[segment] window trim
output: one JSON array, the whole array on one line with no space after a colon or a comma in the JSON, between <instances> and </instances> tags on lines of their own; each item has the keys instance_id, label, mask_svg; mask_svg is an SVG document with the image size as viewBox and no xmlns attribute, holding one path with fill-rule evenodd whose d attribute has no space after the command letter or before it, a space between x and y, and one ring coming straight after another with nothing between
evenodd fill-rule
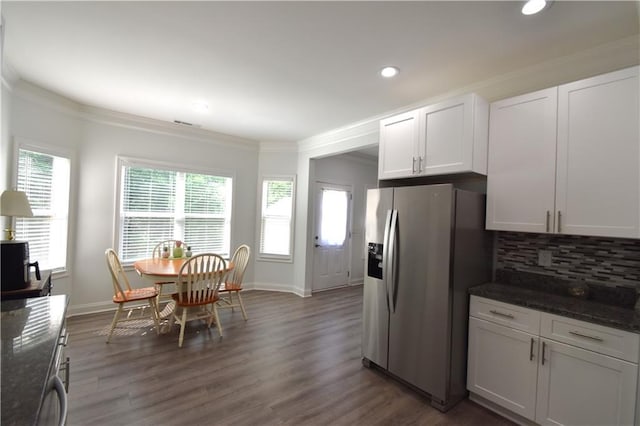
<instances>
[{"instance_id":1,"label":"window trim","mask_svg":"<svg viewBox=\"0 0 640 426\"><path fill-rule=\"evenodd\" d=\"M64 267L53 270L44 269L41 271L51 271L52 276L56 278L66 277L70 275L72 271L71 262L72 254L75 248L74 243L74 229L71 225L76 223L75 218L75 211L72 207L76 205L76 195L77 191L76 182L76 155L73 149L19 137L14 137L13 162L13 171L11 179L11 188L17 188L19 160L19 153L20 149L36 152L47 155L61 157L65 158L69 160L69 193L67 211L66 239L67 239ZM11 221L16 220L11 217ZM15 224L11 222L11 227Z\"/></svg>"},{"instance_id":2,"label":"window trim","mask_svg":"<svg viewBox=\"0 0 640 426\"><path fill-rule=\"evenodd\" d=\"M257 190L258 194L257 198L258 202L257 206L256 245L257 248L256 261L282 263L294 263L294 257L295 226L296 218L296 206L297 178L296 174L264 174L260 176ZM292 183L292 199L290 229L290 241L289 243L290 251L289 255L266 254L261 252L262 219L263 193L264 182L271 180L290 180Z\"/></svg>"},{"instance_id":3,"label":"window trim","mask_svg":"<svg viewBox=\"0 0 640 426\"><path fill-rule=\"evenodd\" d=\"M195 173L204 174L228 178L232 179L231 189L232 193L230 225L229 237L231 256L234 245L234 230L237 192L236 191L237 180L234 172L225 170L209 168L149 159L119 155L116 155L115 164L115 181L113 195L113 214L112 243L115 248L119 247L120 214L119 211L122 199L122 194L120 192L122 180L121 168L125 165L151 168L186 173ZM133 266L134 261L122 261L123 267L128 268Z\"/></svg>"}]
</instances>

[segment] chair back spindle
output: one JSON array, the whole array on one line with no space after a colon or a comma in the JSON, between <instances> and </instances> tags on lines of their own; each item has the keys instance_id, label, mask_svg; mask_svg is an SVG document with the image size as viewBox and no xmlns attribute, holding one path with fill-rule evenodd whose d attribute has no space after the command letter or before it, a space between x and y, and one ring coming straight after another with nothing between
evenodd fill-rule
<instances>
[{"instance_id":1,"label":"chair back spindle","mask_svg":"<svg viewBox=\"0 0 640 426\"><path fill-rule=\"evenodd\" d=\"M220 255L210 253L197 255L191 258L183 264L180 270L177 281L178 291L178 303L183 304L194 305L210 303L216 297L226 269L226 262Z\"/></svg>"}]
</instances>

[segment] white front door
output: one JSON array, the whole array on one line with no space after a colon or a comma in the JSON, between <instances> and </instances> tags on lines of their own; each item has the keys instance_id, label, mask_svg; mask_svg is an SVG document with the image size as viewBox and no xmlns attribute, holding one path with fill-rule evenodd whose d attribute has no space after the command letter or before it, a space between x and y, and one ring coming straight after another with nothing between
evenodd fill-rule
<instances>
[{"instance_id":1,"label":"white front door","mask_svg":"<svg viewBox=\"0 0 640 426\"><path fill-rule=\"evenodd\" d=\"M316 204L314 246L314 261L312 290L317 291L347 285L349 281L349 267L351 254L350 247L351 234L350 230L351 218L351 188L347 186L316 182Z\"/></svg>"}]
</instances>

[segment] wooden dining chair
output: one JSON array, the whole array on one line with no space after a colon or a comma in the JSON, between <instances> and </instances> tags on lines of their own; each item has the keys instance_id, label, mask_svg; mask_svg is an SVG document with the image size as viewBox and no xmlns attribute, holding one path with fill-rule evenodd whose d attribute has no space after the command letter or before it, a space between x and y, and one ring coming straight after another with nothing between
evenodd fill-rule
<instances>
[{"instance_id":1,"label":"wooden dining chair","mask_svg":"<svg viewBox=\"0 0 640 426\"><path fill-rule=\"evenodd\" d=\"M113 300L118 306L113 318L108 336L106 340L108 344L118 322L135 320L139 320L139 317L131 317L127 315L125 318L121 318L125 305L138 304L145 301L149 304L151 317L154 322L156 329L156 333L159 334L159 327L157 303L158 292L154 287L138 288L132 288L120 262L118 255L113 249L110 248L105 251L107 265L111 275L114 293Z\"/></svg>"},{"instance_id":2,"label":"wooden dining chair","mask_svg":"<svg viewBox=\"0 0 640 426\"><path fill-rule=\"evenodd\" d=\"M214 320L222 338L222 328L218 317L217 304L219 297L218 291L227 267L226 261L220 255L209 253L194 256L185 262L181 268L176 283L178 292L172 295L176 305L174 313L174 321L180 324L180 332L178 346L182 347L184 336L186 322L198 319L206 319L209 328Z\"/></svg>"},{"instance_id":3,"label":"wooden dining chair","mask_svg":"<svg viewBox=\"0 0 640 426\"><path fill-rule=\"evenodd\" d=\"M248 262L250 255L250 247L247 245L241 245L236 250L231 260L234 269L228 273L220 287L221 299L219 306L222 308L231 308L233 311L237 306L241 309L244 320L248 319L241 295L243 278ZM236 295L238 301L234 301L234 294Z\"/></svg>"}]
</instances>

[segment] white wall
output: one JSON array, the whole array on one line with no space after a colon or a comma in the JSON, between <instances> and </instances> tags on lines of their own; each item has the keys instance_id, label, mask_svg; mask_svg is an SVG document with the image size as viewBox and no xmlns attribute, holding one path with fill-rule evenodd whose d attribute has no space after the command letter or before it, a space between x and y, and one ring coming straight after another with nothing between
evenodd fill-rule
<instances>
[{"instance_id":1,"label":"white wall","mask_svg":"<svg viewBox=\"0 0 640 426\"><path fill-rule=\"evenodd\" d=\"M351 230L352 234L351 243L349 284L362 284L364 277L364 243L364 237L366 206L366 189L377 187L377 161L359 158L352 154L342 154L344 155L333 156L312 160L314 164L314 182L321 182L351 186L353 199L352 206L352 223ZM316 212L315 197L311 197L311 212ZM313 226L315 219L315 215L309 223Z\"/></svg>"},{"instance_id":2,"label":"white wall","mask_svg":"<svg viewBox=\"0 0 640 426\"><path fill-rule=\"evenodd\" d=\"M309 197L309 192L313 193L313 188L315 176L315 163L312 159L350 152L365 147L378 146L378 123L375 119L363 123L354 125L310 139L301 143L298 158L298 187L296 203L295 259L293 281L299 292L305 296L310 296L312 284L313 246L311 243L313 230L313 212L312 197Z\"/></svg>"},{"instance_id":3,"label":"white wall","mask_svg":"<svg viewBox=\"0 0 640 426\"><path fill-rule=\"evenodd\" d=\"M244 242L253 247L255 241L256 191L258 160L258 145L248 141L234 140L209 132L185 130L176 126L88 108L73 107L68 101L27 85L21 93L14 96L11 123L14 140L26 139L47 146L67 148L72 151L75 158L72 168L72 196L69 275L54 278L55 291L70 294L70 314L87 312L113 308L111 284L104 258L105 249L114 245L114 209L116 173L116 157L120 155L232 173L234 181L233 221L231 235L232 250ZM146 284L132 271L129 275L133 285ZM248 283L254 279L253 265L250 264L245 276ZM2 162L13 170L12 161Z\"/></svg>"},{"instance_id":4,"label":"white wall","mask_svg":"<svg viewBox=\"0 0 640 426\"><path fill-rule=\"evenodd\" d=\"M77 115L79 110L78 106L65 100L33 87L21 86L17 83L13 88L12 93L11 114L9 124L11 132L10 155L3 159L3 163L11 173L11 186L15 177L15 151L17 142L25 142L58 151L65 151L72 155L71 185L68 256L69 273L56 274L53 279L53 294L71 294L73 279L73 257L77 227L75 222L77 202L77 173L78 159L76 154L81 140L82 121ZM34 261L39 259L30 259Z\"/></svg>"},{"instance_id":5,"label":"white wall","mask_svg":"<svg viewBox=\"0 0 640 426\"><path fill-rule=\"evenodd\" d=\"M11 129L10 122L11 100L11 94L3 78L2 80L0 98L0 113L2 121L2 125L0 128L0 158L2 158L0 178L0 188L7 189L12 188L10 171L5 162L11 155L10 148L11 150ZM0 229L6 229L9 225L7 217L0 217ZM2 239L7 238L3 234Z\"/></svg>"},{"instance_id":6,"label":"white wall","mask_svg":"<svg viewBox=\"0 0 640 426\"><path fill-rule=\"evenodd\" d=\"M246 275L248 282L307 296L311 294L312 236L309 190L315 179L313 159L378 145L378 119L459 94L474 91L491 101L640 63L637 38L629 38L515 72L483 81L392 111L298 142L297 154L288 149L258 152L256 148L247 148L247 141L235 140L209 132L185 131L150 120L135 120L91 110L50 94L10 91L11 111L2 110L2 176L13 172L9 153L13 148L5 144L11 135L75 150L78 170L73 182L76 194L72 213L77 215L72 227L74 240L70 242L72 275L56 280L57 290L72 294L71 311L82 311L105 306L109 286L102 256L104 249L112 244L113 194L115 155L119 154L224 168L232 167L236 174L236 200L234 212L233 246L249 241L253 247L256 240L256 206L258 173L295 173L297 177L296 214L293 263L258 262ZM239 143L240 149L228 148L232 143ZM3 106L8 92L3 89ZM5 181L1 189L6 189L9 183Z\"/></svg>"},{"instance_id":7,"label":"white wall","mask_svg":"<svg viewBox=\"0 0 640 426\"><path fill-rule=\"evenodd\" d=\"M268 260L255 260L255 277L253 285L244 287L265 290L292 292L300 295L304 294L294 285L293 276L295 257L292 262L279 262ZM282 146L279 145L275 146L263 143L261 147L258 172L258 178L269 175L296 175L297 179L297 154L295 144ZM260 206L257 206L256 217L256 245L258 241ZM257 188L255 195L256 201L259 197L258 192L261 188ZM295 183L299 186L299 181Z\"/></svg>"}]
</instances>

